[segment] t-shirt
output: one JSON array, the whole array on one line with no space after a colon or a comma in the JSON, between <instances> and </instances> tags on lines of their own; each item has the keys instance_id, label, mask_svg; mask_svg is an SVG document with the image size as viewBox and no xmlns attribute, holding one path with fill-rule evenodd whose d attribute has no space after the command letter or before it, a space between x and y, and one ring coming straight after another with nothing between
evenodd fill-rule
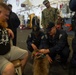
<instances>
[{"instance_id":1,"label":"t-shirt","mask_svg":"<svg viewBox=\"0 0 76 75\"><path fill-rule=\"evenodd\" d=\"M3 29L0 25L0 55L3 55L9 52L10 50L10 38L9 38L7 30L4 28Z\"/></svg>"}]
</instances>

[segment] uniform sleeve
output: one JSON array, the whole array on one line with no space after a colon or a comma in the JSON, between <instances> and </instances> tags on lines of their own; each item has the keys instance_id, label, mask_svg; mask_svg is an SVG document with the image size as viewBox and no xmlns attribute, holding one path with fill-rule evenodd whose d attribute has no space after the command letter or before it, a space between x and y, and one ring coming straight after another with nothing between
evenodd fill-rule
<instances>
[{"instance_id":1,"label":"uniform sleeve","mask_svg":"<svg viewBox=\"0 0 76 75\"><path fill-rule=\"evenodd\" d=\"M54 15L55 19L54 17L55 20L55 24L56 22L58 17L59 11L56 7L54 11L55 11L55 17Z\"/></svg>"},{"instance_id":2,"label":"uniform sleeve","mask_svg":"<svg viewBox=\"0 0 76 75\"><path fill-rule=\"evenodd\" d=\"M43 35L41 38L40 46L39 49L45 49L49 48L48 45L49 47L47 40L47 35Z\"/></svg>"},{"instance_id":3,"label":"uniform sleeve","mask_svg":"<svg viewBox=\"0 0 76 75\"><path fill-rule=\"evenodd\" d=\"M44 14L42 10L42 15L41 19L42 17L41 24L44 28L45 21Z\"/></svg>"},{"instance_id":4,"label":"uniform sleeve","mask_svg":"<svg viewBox=\"0 0 76 75\"><path fill-rule=\"evenodd\" d=\"M31 46L32 41L32 37L31 34L29 34L27 39L26 42L28 46Z\"/></svg>"},{"instance_id":5,"label":"uniform sleeve","mask_svg":"<svg viewBox=\"0 0 76 75\"><path fill-rule=\"evenodd\" d=\"M76 0L70 0L69 5L70 10L71 8L71 11L76 11Z\"/></svg>"},{"instance_id":6,"label":"uniform sleeve","mask_svg":"<svg viewBox=\"0 0 76 75\"><path fill-rule=\"evenodd\" d=\"M67 40L67 34L65 33L61 34L60 33L59 40L55 46L50 48L49 49L51 54L53 52L54 54L54 52L63 50L66 45L67 43L68 45Z\"/></svg>"}]
</instances>

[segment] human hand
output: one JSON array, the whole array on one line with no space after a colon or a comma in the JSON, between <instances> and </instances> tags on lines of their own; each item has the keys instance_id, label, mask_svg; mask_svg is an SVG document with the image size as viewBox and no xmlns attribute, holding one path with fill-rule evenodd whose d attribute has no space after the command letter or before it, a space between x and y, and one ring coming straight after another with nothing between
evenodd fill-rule
<instances>
[{"instance_id":1,"label":"human hand","mask_svg":"<svg viewBox=\"0 0 76 75\"><path fill-rule=\"evenodd\" d=\"M44 54L49 53L49 49L40 49L39 52Z\"/></svg>"},{"instance_id":2,"label":"human hand","mask_svg":"<svg viewBox=\"0 0 76 75\"><path fill-rule=\"evenodd\" d=\"M12 30L7 28L8 34L12 39L14 38L14 34Z\"/></svg>"},{"instance_id":3,"label":"human hand","mask_svg":"<svg viewBox=\"0 0 76 75\"><path fill-rule=\"evenodd\" d=\"M46 55L47 59L48 59L49 63L52 63L52 58L48 55Z\"/></svg>"},{"instance_id":4,"label":"human hand","mask_svg":"<svg viewBox=\"0 0 76 75\"><path fill-rule=\"evenodd\" d=\"M31 45L34 50L38 50L38 49L35 44L31 44Z\"/></svg>"}]
</instances>

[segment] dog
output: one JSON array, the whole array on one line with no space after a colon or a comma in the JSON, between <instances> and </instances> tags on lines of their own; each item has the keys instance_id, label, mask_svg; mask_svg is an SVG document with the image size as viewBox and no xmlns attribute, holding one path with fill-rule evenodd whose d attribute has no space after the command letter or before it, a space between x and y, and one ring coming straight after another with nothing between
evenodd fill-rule
<instances>
[{"instance_id":1,"label":"dog","mask_svg":"<svg viewBox=\"0 0 76 75\"><path fill-rule=\"evenodd\" d=\"M45 54L39 53L37 49L36 51L33 51L32 56L34 60L33 65L33 75L48 75L49 71L49 62Z\"/></svg>"}]
</instances>

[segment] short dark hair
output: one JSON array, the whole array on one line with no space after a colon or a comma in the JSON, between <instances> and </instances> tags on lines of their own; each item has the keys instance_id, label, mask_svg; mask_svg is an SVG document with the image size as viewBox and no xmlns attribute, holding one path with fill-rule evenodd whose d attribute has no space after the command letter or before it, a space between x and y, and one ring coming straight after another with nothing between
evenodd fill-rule
<instances>
[{"instance_id":1,"label":"short dark hair","mask_svg":"<svg viewBox=\"0 0 76 75\"><path fill-rule=\"evenodd\" d=\"M9 3L8 6L12 7L11 3L10 5Z\"/></svg>"},{"instance_id":2,"label":"short dark hair","mask_svg":"<svg viewBox=\"0 0 76 75\"><path fill-rule=\"evenodd\" d=\"M49 32L52 28L53 27L55 26L55 23L51 22L49 22L49 24L47 28L46 29L47 32Z\"/></svg>"},{"instance_id":3,"label":"short dark hair","mask_svg":"<svg viewBox=\"0 0 76 75\"><path fill-rule=\"evenodd\" d=\"M10 10L7 4L3 3L0 3L0 8L3 8L10 11Z\"/></svg>"},{"instance_id":4,"label":"short dark hair","mask_svg":"<svg viewBox=\"0 0 76 75\"><path fill-rule=\"evenodd\" d=\"M48 0L44 0L43 3L45 6L49 1Z\"/></svg>"}]
</instances>

